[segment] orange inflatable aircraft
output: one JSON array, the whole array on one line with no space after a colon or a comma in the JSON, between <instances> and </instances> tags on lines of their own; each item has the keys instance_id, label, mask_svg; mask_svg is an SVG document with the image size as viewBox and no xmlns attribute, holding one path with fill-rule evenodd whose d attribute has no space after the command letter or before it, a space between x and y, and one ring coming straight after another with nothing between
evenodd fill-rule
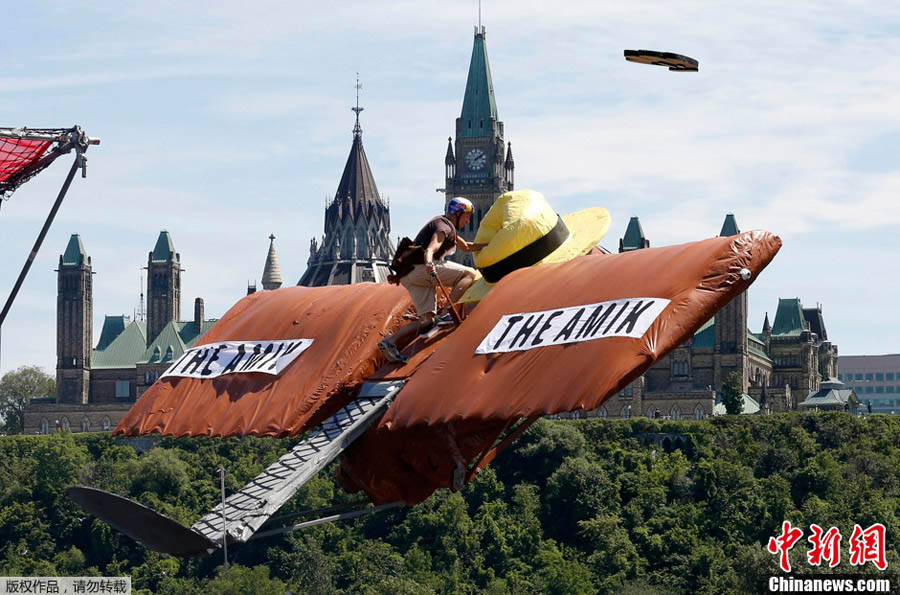
<instances>
[{"instance_id":1,"label":"orange inflatable aircraft","mask_svg":"<svg viewBox=\"0 0 900 595\"><path fill-rule=\"evenodd\" d=\"M403 287L370 283L349 286L295 287L255 293L242 299L146 392L114 431L120 435L247 436L306 437L299 445L189 528L121 497L88 487L70 487L69 494L88 510L153 549L182 556L207 554L222 546L301 526L258 533L260 526L324 465L341 455L338 480L350 492L362 491L377 506L413 505L440 488L458 489L540 416L596 408L681 343L756 279L780 248L781 239L763 230L678 245L611 254L589 247L559 263L538 254L541 264L512 270L493 282L472 313L455 328L438 330L408 346L406 364L386 364L377 347L378 341L402 325L414 310ZM546 228L560 237L556 247L544 246L544 251L557 252L573 233L558 228L565 217L549 218Z\"/></svg>"}]
</instances>

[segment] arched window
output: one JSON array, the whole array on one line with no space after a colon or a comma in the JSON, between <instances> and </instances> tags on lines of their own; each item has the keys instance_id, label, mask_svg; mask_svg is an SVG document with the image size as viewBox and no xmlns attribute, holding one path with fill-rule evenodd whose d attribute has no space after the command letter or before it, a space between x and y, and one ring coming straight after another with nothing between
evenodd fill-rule
<instances>
[{"instance_id":1,"label":"arched window","mask_svg":"<svg viewBox=\"0 0 900 595\"><path fill-rule=\"evenodd\" d=\"M597 416L602 418L606 418L608 415L608 413L605 407L606 406L601 406L597 411Z\"/></svg>"},{"instance_id":2,"label":"arched window","mask_svg":"<svg viewBox=\"0 0 900 595\"><path fill-rule=\"evenodd\" d=\"M69 419L65 416L64 416L61 421L61 426L63 430L70 430L70 424Z\"/></svg>"},{"instance_id":3,"label":"arched window","mask_svg":"<svg viewBox=\"0 0 900 595\"><path fill-rule=\"evenodd\" d=\"M698 404L695 409L695 419L700 420L704 419L705 414L703 409L701 405Z\"/></svg>"},{"instance_id":4,"label":"arched window","mask_svg":"<svg viewBox=\"0 0 900 595\"><path fill-rule=\"evenodd\" d=\"M681 418L681 412L679 407L677 406L673 406L670 414L672 419L675 420L680 420Z\"/></svg>"},{"instance_id":5,"label":"arched window","mask_svg":"<svg viewBox=\"0 0 900 595\"><path fill-rule=\"evenodd\" d=\"M41 420L40 425L40 433L45 435L49 433L49 421L45 418Z\"/></svg>"},{"instance_id":6,"label":"arched window","mask_svg":"<svg viewBox=\"0 0 900 595\"><path fill-rule=\"evenodd\" d=\"M89 432L90 430L90 423L89 419L85 416L82 420L81 425L81 431L84 432Z\"/></svg>"},{"instance_id":7,"label":"arched window","mask_svg":"<svg viewBox=\"0 0 900 595\"><path fill-rule=\"evenodd\" d=\"M654 407L650 407L647 411L647 417L651 419L653 419L657 417L657 412L658 410Z\"/></svg>"},{"instance_id":8,"label":"arched window","mask_svg":"<svg viewBox=\"0 0 900 595\"><path fill-rule=\"evenodd\" d=\"M358 258L369 258L369 244L365 228L360 228L357 234L357 252L355 256Z\"/></svg>"},{"instance_id":9,"label":"arched window","mask_svg":"<svg viewBox=\"0 0 900 595\"><path fill-rule=\"evenodd\" d=\"M110 431L111 427L111 422L109 417L105 415L102 421L102 427L103 431Z\"/></svg>"},{"instance_id":10,"label":"arched window","mask_svg":"<svg viewBox=\"0 0 900 595\"><path fill-rule=\"evenodd\" d=\"M345 259L352 258L353 254L353 246L354 236L353 232L351 228L347 228L344 234L344 238L341 243L341 249L340 258Z\"/></svg>"},{"instance_id":11,"label":"arched window","mask_svg":"<svg viewBox=\"0 0 900 595\"><path fill-rule=\"evenodd\" d=\"M625 419L626 419L630 418L631 414L631 407L630 405L626 405L622 408L621 413L621 417Z\"/></svg>"}]
</instances>

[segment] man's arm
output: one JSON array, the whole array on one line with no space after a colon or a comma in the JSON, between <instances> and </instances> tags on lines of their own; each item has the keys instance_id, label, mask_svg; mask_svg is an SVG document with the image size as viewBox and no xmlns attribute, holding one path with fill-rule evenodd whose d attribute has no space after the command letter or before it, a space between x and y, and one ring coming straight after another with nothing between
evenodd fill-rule
<instances>
[{"instance_id":1,"label":"man's arm","mask_svg":"<svg viewBox=\"0 0 900 595\"><path fill-rule=\"evenodd\" d=\"M433 273L434 269L433 257L434 253L438 251L446 238L445 232L438 231L433 234L428 246L425 248L425 264L429 271Z\"/></svg>"},{"instance_id":2,"label":"man's arm","mask_svg":"<svg viewBox=\"0 0 900 595\"><path fill-rule=\"evenodd\" d=\"M484 248L488 244L484 243L480 243L468 242L458 235L457 236L456 242L458 248L464 252L475 252L479 251Z\"/></svg>"}]
</instances>

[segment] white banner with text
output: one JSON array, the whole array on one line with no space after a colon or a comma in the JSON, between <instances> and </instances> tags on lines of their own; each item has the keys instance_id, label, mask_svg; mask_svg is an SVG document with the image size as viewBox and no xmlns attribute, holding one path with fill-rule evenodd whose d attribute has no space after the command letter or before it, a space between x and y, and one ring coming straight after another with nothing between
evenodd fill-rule
<instances>
[{"instance_id":1,"label":"white banner with text","mask_svg":"<svg viewBox=\"0 0 900 595\"><path fill-rule=\"evenodd\" d=\"M504 315L483 340L476 350L475 354L504 353L554 345L572 343L612 337L625 337L640 338L671 301L663 298L631 298L537 312Z\"/></svg>"},{"instance_id":2,"label":"white banner with text","mask_svg":"<svg viewBox=\"0 0 900 595\"><path fill-rule=\"evenodd\" d=\"M183 355L162 374L159 378L172 377L213 378L227 374L242 373L259 373L278 375L305 350L313 343L313 339L300 339L259 341L228 341L196 346L185 351Z\"/></svg>"}]
</instances>

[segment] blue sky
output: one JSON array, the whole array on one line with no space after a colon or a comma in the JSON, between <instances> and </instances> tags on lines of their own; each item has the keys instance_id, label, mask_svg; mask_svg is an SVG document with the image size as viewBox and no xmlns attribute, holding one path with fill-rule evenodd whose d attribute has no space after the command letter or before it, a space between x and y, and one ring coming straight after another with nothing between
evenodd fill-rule
<instances>
[{"instance_id":1,"label":"blue sky","mask_svg":"<svg viewBox=\"0 0 900 595\"><path fill-rule=\"evenodd\" d=\"M442 206L443 156L461 106L477 11L477 2L420 1L387 2L218 2L28 2L8 6L0 54L0 126L80 126L104 143L89 150L88 179L76 179L3 329L0 373L28 363L55 369L56 263L71 233L79 233L94 264L94 341L106 314L132 314L138 305L141 271L161 229L169 230L184 267L182 317L190 318L194 297L204 297L207 317L220 317L261 274L272 232L285 282L294 285L305 270L310 238L322 236L324 202L336 189L351 141L356 71L362 82L364 144L380 191L391 203L393 236L411 235ZM727 212L734 212L741 229L765 228L782 236L785 247L750 290L751 329L758 332L766 310L773 316L778 297L799 297L807 307L821 302L829 335L843 354L900 352L900 318L897 314L900 176L900 5L872 2L578 2L485 1L482 10L498 108L516 158L516 186L542 191L561 213L594 205L609 208L614 222L603 244L615 250L630 216L638 215L653 246L716 236ZM63 158L0 206L3 255L0 288L5 300L69 166ZM700 60L700 72L689 74L624 62L625 48L676 51Z\"/></svg>"}]
</instances>

